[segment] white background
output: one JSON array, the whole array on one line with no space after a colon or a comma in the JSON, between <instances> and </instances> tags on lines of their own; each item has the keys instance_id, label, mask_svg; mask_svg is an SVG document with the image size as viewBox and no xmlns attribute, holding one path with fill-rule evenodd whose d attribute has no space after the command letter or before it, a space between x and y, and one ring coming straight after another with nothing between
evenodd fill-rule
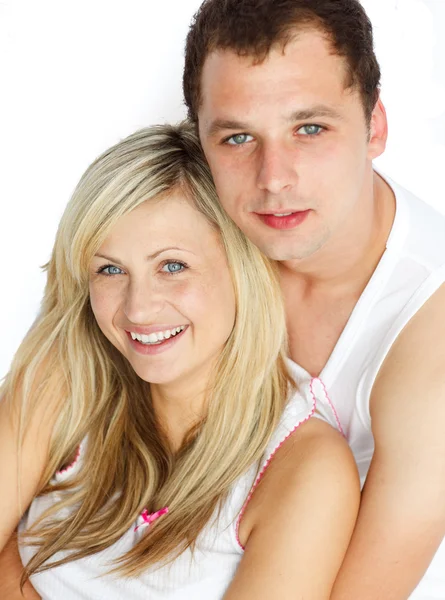
<instances>
[{"instance_id":1,"label":"white background","mask_svg":"<svg viewBox=\"0 0 445 600\"><path fill-rule=\"evenodd\" d=\"M184 40L192 17L201 0L0 0L0 245L1 267L0 290L0 377L6 373L12 356L35 316L46 279L39 269L49 258L58 221L76 183L87 166L104 149L138 128L152 123L178 120L186 114L182 104L181 83ZM388 152L377 162L381 169L445 213L443 173L445 166L445 0L362 0L375 26L376 47L383 73L383 99L387 107L390 125Z\"/></svg>"}]
</instances>

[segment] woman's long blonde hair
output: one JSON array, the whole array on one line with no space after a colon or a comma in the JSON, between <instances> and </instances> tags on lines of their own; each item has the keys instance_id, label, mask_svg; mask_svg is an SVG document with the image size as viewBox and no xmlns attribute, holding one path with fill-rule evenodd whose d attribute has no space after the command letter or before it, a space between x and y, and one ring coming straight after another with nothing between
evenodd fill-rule
<instances>
[{"instance_id":1,"label":"woman's long blonde hair","mask_svg":"<svg viewBox=\"0 0 445 600\"><path fill-rule=\"evenodd\" d=\"M155 126L136 132L101 155L86 171L63 215L47 270L48 278L40 314L18 351L1 393L20 405L23 432L35 409L47 401L49 387L55 376L60 383L60 412L51 436L49 458L40 483L39 495L64 490L62 501L53 505L26 534L26 541L39 547L24 571L23 581L33 573L99 552L117 541L128 530L145 507L150 513L168 505L169 514L156 522L114 568L123 575L138 575L148 566L173 557L192 546L236 479L261 457L282 413L291 381L284 362L285 342L285 319L279 287L273 267L245 237L220 207L209 171L192 127L185 122L177 126ZM97 326L89 301L88 275L91 259L118 220L143 202L164 196L178 187L220 233L226 251L236 297L236 319L209 388L208 410L204 419L191 430L179 452L173 454L157 426L152 409L149 384L139 378L123 356L108 341ZM69 458L87 435L88 440L81 468L68 482L55 483L52 476ZM73 518L61 520L57 513L63 507L71 510ZM63 558L50 560L58 551L64 551Z\"/></svg>"}]
</instances>

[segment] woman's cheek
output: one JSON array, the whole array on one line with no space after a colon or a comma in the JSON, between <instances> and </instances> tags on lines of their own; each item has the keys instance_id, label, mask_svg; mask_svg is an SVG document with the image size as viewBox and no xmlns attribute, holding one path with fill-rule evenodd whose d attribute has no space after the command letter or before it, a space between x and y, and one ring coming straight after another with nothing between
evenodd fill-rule
<instances>
[{"instance_id":1,"label":"woman's cheek","mask_svg":"<svg viewBox=\"0 0 445 600\"><path fill-rule=\"evenodd\" d=\"M108 322L109 320L111 324L112 316L118 308L119 302L119 298L116 293L110 286L100 285L90 286L90 302L93 313L101 329L106 328Z\"/></svg>"}]
</instances>

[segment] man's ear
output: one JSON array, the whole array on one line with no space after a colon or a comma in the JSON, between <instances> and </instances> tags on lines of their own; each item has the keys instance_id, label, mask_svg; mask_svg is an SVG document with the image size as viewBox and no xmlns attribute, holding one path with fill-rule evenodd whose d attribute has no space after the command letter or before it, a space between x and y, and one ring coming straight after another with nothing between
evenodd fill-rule
<instances>
[{"instance_id":1,"label":"man's ear","mask_svg":"<svg viewBox=\"0 0 445 600\"><path fill-rule=\"evenodd\" d=\"M368 156L372 161L385 151L388 134L388 127L386 111L381 99L379 98L372 112L369 131Z\"/></svg>"}]
</instances>

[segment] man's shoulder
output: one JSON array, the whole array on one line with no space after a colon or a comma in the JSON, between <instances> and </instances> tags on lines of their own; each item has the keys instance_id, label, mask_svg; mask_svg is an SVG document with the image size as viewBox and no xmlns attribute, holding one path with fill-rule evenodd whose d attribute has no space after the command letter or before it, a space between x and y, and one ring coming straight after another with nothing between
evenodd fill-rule
<instances>
[{"instance_id":1,"label":"man's shoulder","mask_svg":"<svg viewBox=\"0 0 445 600\"><path fill-rule=\"evenodd\" d=\"M373 395L381 398L380 407L386 416L389 411L410 410L411 403L416 409L410 411L419 418L430 410L437 411L439 406L445 418L445 405L443 401L445 392L445 379L443 375L443 366L445 358L445 284L442 284L419 309L406 325L392 346L381 368L373 390ZM373 407L380 406L373 400Z\"/></svg>"},{"instance_id":2,"label":"man's shoulder","mask_svg":"<svg viewBox=\"0 0 445 600\"><path fill-rule=\"evenodd\" d=\"M391 180L387 180L395 195L397 208L395 225L405 230L404 241L401 251L407 256L433 271L445 265L445 215L423 200L397 183Z\"/></svg>"}]
</instances>

